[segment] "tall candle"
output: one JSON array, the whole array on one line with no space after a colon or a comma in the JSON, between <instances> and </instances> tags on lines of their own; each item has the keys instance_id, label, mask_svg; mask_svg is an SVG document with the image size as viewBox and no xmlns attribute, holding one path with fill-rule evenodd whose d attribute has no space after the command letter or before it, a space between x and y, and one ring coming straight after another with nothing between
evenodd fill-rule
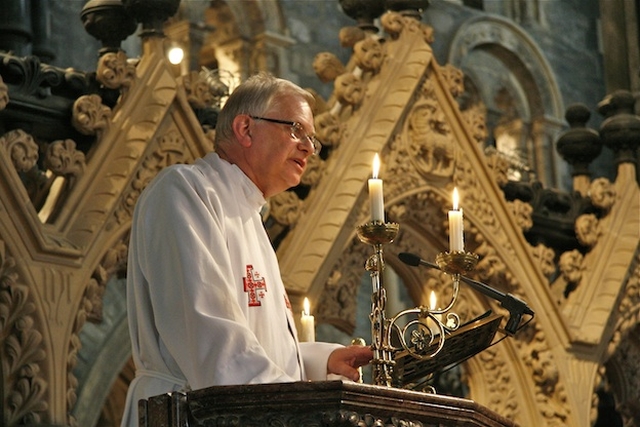
<instances>
[{"instance_id":1,"label":"tall candle","mask_svg":"<svg viewBox=\"0 0 640 427\"><path fill-rule=\"evenodd\" d=\"M377 152L373 161L373 169L372 178L368 180L369 199L370 201L371 218L373 222L377 221L384 222L384 209L383 188L383 184L382 180L378 178L378 176L380 165L380 161Z\"/></svg>"},{"instance_id":2,"label":"tall candle","mask_svg":"<svg viewBox=\"0 0 640 427\"><path fill-rule=\"evenodd\" d=\"M310 304L308 298L305 297L303 304L303 309L301 319L301 327L300 342L315 342L315 323L314 316L310 314Z\"/></svg>"},{"instance_id":3,"label":"tall candle","mask_svg":"<svg viewBox=\"0 0 640 427\"><path fill-rule=\"evenodd\" d=\"M454 188L453 195L453 209L448 212L449 230L450 252L460 251L464 251L463 226L463 214L462 209L459 209L459 197L457 188Z\"/></svg>"}]
</instances>

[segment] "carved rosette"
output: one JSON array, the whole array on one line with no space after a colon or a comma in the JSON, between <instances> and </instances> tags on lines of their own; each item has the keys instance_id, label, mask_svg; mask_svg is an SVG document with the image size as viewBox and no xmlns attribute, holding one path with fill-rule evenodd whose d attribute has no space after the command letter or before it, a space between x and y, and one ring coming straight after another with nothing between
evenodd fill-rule
<instances>
[{"instance_id":1,"label":"carved rosette","mask_svg":"<svg viewBox=\"0 0 640 427\"><path fill-rule=\"evenodd\" d=\"M3 388L1 395L3 399L3 425L35 425L47 420L45 416L48 406L46 397L47 383L41 376L41 365L47 357L44 348L42 335L35 327L36 322L33 316L36 309L27 286L19 282L19 276L15 269L15 261L6 250L4 242L0 240L0 363L2 368Z\"/></svg>"}]
</instances>

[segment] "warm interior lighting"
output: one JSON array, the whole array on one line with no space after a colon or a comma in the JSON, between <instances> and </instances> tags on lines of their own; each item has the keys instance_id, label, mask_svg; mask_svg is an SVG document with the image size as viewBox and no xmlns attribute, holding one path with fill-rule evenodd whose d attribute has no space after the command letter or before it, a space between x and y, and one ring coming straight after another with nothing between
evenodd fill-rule
<instances>
[{"instance_id":1,"label":"warm interior lighting","mask_svg":"<svg viewBox=\"0 0 640 427\"><path fill-rule=\"evenodd\" d=\"M167 55L168 59L170 63L176 65L181 63L184 58L184 51L181 47L177 46L173 46L168 50Z\"/></svg>"}]
</instances>

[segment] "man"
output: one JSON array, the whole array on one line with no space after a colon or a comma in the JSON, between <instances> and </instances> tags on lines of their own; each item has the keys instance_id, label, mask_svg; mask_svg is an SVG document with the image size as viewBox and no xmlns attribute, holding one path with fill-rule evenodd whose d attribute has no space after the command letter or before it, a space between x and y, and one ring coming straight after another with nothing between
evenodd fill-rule
<instances>
[{"instance_id":1,"label":"man","mask_svg":"<svg viewBox=\"0 0 640 427\"><path fill-rule=\"evenodd\" d=\"M137 426L137 400L173 391L204 388L208 386L326 379L329 373L357 380L359 376L358 368L373 359L371 349L363 346L346 347L325 343L298 343L291 309L281 277L275 253L262 224L260 213L268 198L299 183L309 157L321 148L314 135L312 107L314 100L308 92L287 81L263 73L249 79L233 92L219 115L216 130L215 150L193 164L166 167L145 190L137 203L133 218L128 261L127 296L129 322L136 376L129 389L122 427Z\"/></svg>"}]
</instances>

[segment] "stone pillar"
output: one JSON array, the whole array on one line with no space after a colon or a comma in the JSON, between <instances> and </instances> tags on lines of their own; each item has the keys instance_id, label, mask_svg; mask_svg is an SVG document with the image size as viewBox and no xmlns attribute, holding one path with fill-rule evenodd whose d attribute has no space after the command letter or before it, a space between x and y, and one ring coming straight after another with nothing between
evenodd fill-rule
<instances>
[{"instance_id":1,"label":"stone pillar","mask_svg":"<svg viewBox=\"0 0 640 427\"><path fill-rule=\"evenodd\" d=\"M0 50L12 52L16 56L27 56L31 54L31 43L33 36L31 26L31 2L28 0L2 0L2 12L0 15Z\"/></svg>"},{"instance_id":2,"label":"stone pillar","mask_svg":"<svg viewBox=\"0 0 640 427\"><path fill-rule=\"evenodd\" d=\"M55 54L51 46L51 38L52 34L51 21L51 13L49 0L31 0L31 16L33 36L33 40L32 51L34 55L39 57L42 62L48 63L55 59Z\"/></svg>"}]
</instances>

